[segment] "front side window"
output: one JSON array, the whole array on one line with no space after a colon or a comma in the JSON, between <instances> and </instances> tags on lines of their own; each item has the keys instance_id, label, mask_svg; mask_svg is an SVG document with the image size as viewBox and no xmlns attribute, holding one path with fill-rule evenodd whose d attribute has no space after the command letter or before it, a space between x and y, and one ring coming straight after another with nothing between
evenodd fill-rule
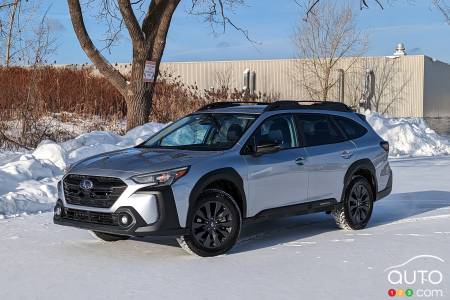
<instances>
[{"instance_id":1,"label":"front side window","mask_svg":"<svg viewBox=\"0 0 450 300\"><path fill-rule=\"evenodd\" d=\"M240 114L213 114L193 114L181 119L167 127L144 143L140 147L197 150L223 150L231 148L241 137L245 131L253 122L256 118L256 115Z\"/></svg>"},{"instance_id":2,"label":"front side window","mask_svg":"<svg viewBox=\"0 0 450 300\"><path fill-rule=\"evenodd\" d=\"M298 114L298 121L300 132L304 140L304 144L306 147L311 146L330 144L342 142L346 140L346 139L332 121L329 116L322 114Z\"/></svg>"},{"instance_id":3,"label":"front side window","mask_svg":"<svg viewBox=\"0 0 450 300\"><path fill-rule=\"evenodd\" d=\"M281 149L286 149L298 147L298 144L293 117L292 115L281 115L269 118L263 122L255 132L254 137L256 146L261 146L267 144L276 144L280 145Z\"/></svg>"}]
</instances>

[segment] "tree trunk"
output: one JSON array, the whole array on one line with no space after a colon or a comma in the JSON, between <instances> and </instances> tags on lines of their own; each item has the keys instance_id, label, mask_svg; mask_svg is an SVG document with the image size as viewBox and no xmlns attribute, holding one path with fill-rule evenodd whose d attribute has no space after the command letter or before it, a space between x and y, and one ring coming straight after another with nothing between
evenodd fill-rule
<instances>
[{"instance_id":1,"label":"tree trunk","mask_svg":"<svg viewBox=\"0 0 450 300\"><path fill-rule=\"evenodd\" d=\"M67 0L72 23L76 34L82 48L89 58L94 64L101 74L106 77L117 90L124 96L127 107L127 130L145 124L149 118L152 106L152 99L154 92L154 88L159 70L159 66L164 50L168 31L173 14L180 0L154 0L150 2L150 6L144 19L141 28L137 19L133 11L132 3L128 0L117 0L118 7L122 16L131 38L133 49L133 58L131 75L129 79L122 75L109 63L95 46L90 37L85 26L81 9L80 0ZM144 82L143 77L146 60L152 61L156 63L155 74L152 82L148 83Z\"/></svg>"},{"instance_id":2,"label":"tree trunk","mask_svg":"<svg viewBox=\"0 0 450 300\"><path fill-rule=\"evenodd\" d=\"M331 72L330 68L327 67L325 71L324 81L322 93L322 101L327 101L328 99L328 93L330 88L329 84L330 80L330 76Z\"/></svg>"},{"instance_id":3,"label":"tree trunk","mask_svg":"<svg viewBox=\"0 0 450 300\"><path fill-rule=\"evenodd\" d=\"M149 116L151 111L152 103L153 89L149 83L142 82L134 84L134 86L129 88L125 99L127 107L127 131L133 128L144 124L148 122Z\"/></svg>"},{"instance_id":4,"label":"tree trunk","mask_svg":"<svg viewBox=\"0 0 450 300\"><path fill-rule=\"evenodd\" d=\"M133 55L133 61L130 82L128 85L125 97L127 108L127 131L135 127L140 126L148 122L151 111L154 88L154 84L157 78L157 70L156 70L153 82L144 82L143 76L145 67L145 63L147 59L147 52L145 48L140 49L135 49Z\"/></svg>"}]
</instances>

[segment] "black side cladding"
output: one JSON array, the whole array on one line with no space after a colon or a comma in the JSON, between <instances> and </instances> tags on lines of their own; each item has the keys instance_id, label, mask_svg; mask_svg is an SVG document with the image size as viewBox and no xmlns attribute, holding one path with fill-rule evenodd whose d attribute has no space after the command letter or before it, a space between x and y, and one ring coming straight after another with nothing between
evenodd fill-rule
<instances>
[{"instance_id":1,"label":"black side cladding","mask_svg":"<svg viewBox=\"0 0 450 300\"><path fill-rule=\"evenodd\" d=\"M190 194L189 199L189 204L192 208L200 195L205 189L209 185L214 182L224 180L230 182L237 188L239 199L235 200L240 200L242 207L242 217L245 218L247 209L246 201L246 197L243 185L243 181L240 175L234 169L229 167L230 168L223 168L212 171L208 173L201 177L194 187Z\"/></svg>"}]
</instances>

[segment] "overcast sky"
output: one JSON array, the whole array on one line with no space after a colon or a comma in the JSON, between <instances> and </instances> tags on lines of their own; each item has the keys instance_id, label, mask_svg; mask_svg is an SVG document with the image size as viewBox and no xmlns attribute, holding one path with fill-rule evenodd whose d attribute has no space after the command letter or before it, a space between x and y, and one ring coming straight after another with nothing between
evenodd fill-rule
<instances>
[{"instance_id":1,"label":"overcast sky","mask_svg":"<svg viewBox=\"0 0 450 300\"><path fill-rule=\"evenodd\" d=\"M291 58L295 56L292 38L295 25L303 15L294 0L248 0L246 7L239 8L232 17L235 23L247 29L252 39L258 42L255 46L247 41L240 32L229 28L225 34L214 35L209 26L200 19L186 14L187 7L191 1L184 0L175 13L168 37L167 45L163 61L219 60L258 59ZM450 25L445 23L442 15L430 6L431 0L418 0L412 5L405 0L396 2L382 10L373 3L369 10L358 11L357 24L370 34L369 55L390 55L398 42L404 42L409 54L423 54L450 63ZM59 63L84 63L88 60L78 43L72 29L66 1L60 0L47 0L45 4L51 3L49 14L50 21L57 31L58 51L50 60ZM124 31L124 36L110 54L105 52L105 56L112 62L129 62L131 54L130 42ZM104 47L101 41L103 28L86 13L87 26L99 48Z\"/></svg>"}]
</instances>

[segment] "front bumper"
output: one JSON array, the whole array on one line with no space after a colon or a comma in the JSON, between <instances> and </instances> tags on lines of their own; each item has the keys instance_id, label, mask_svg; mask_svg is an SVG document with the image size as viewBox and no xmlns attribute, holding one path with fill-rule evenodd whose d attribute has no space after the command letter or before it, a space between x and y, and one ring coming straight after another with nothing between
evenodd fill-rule
<instances>
[{"instance_id":1,"label":"front bumper","mask_svg":"<svg viewBox=\"0 0 450 300\"><path fill-rule=\"evenodd\" d=\"M132 195L148 195L157 205L143 205L144 201L140 201L139 197L129 197L127 202L123 201L116 201L117 205L115 205L110 209L102 209L70 205L65 202L64 199L59 199L55 207L54 222L55 224L114 234L130 236L147 236L151 235L160 236L174 236L186 234L186 230L180 226L174 198L172 190L169 186L157 188L150 188L146 187L136 190ZM124 214L132 220L126 224L121 224L120 219ZM57 209L60 213L56 213ZM121 203L127 206L120 205Z\"/></svg>"}]
</instances>

